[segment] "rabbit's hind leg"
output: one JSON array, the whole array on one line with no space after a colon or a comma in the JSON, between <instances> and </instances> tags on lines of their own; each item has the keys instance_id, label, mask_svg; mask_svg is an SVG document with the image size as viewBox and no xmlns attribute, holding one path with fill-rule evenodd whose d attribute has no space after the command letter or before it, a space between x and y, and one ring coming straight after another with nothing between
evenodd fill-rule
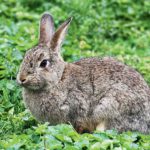
<instances>
[{"instance_id":1,"label":"rabbit's hind leg","mask_svg":"<svg viewBox=\"0 0 150 150\"><path fill-rule=\"evenodd\" d=\"M92 117L95 123L96 123L96 127L95 129L99 131L102 131L114 128L114 126L111 122L111 120L114 120L114 118L120 118L120 114L119 109L118 110L119 105L118 101L111 95L110 96L106 95L108 96L104 97L100 100L99 101L98 106L97 104L93 110L93 114Z\"/></svg>"},{"instance_id":2,"label":"rabbit's hind leg","mask_svg":"<svg viewBox=\"0 0 150 150\"><path fill-rule=\"evenodd\" d=\"M104 121L100 122L96 127L96 131L105 131L106 129L106 122Z\"/></svg>"}]
</instances>

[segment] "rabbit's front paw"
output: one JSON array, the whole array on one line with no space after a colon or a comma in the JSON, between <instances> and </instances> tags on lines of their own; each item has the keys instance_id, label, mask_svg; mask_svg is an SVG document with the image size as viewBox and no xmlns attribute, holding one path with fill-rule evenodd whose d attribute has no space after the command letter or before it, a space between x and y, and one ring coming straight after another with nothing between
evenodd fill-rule
<instances>
[{"instance_id":1,"label":"rabbit's front paw","mask_svg":"<svg viewBox=\"0 0 150 150\"><path fill-rule=\"evenodd\" d=\"M90 128L86 127L84 127L86 126L79 122L76 122L75 127L74 127L77 132L81 134L86 133L92 133L92 130Z\"/></svg>"}]
</instances>

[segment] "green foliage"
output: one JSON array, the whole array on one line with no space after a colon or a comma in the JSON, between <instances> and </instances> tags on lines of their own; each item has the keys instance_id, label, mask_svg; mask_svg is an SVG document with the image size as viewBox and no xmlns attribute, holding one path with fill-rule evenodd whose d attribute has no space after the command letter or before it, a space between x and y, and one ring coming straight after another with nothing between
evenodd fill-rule
<instances>
[{"instance_id":1,"label":"green foliage","mask_svg":"<svg viewBox=\"0 0 150 150\"><path fill-rule=\"evenodd\" d=\"M62 49L62 54L65 60L70 62L85 57L97 56L102 57L105 55L117 57L120 60L138 70L144 77L147 82L150 83L150 20L149 22L150 12L149 13L150 4L148 0L82 0L56 0L52 1L46 0L22 0L18 1L14 0L0 0L0 80L0 149L14 150L21 149L43 149L57 150L61 149L70 150L86 149L95 150L103 150L107 149L122 150L127 150L131 149L136 150L150 150L150 136L137 133L128 132L120 134L114 131L108 131L100 133L96 132L92 134L86 134L80 135L75 132L71 126L66 125L48 126L48 124L40 125L25 108L21 96L21 90L16 83L16 76L21 61L26 50L37 44L38 40L38 25L41 14L46 11L51 13L54 17L56 27L68 17L73 16L73 20L70 27L69 32Z\"/></svg>"},{"instance_id":2,"label":"green foliage","mask_svg":"<svg viewBox=\"0 0 150 150\"><path fill-rule=\"evenodd\" d=\"M150 135L145 136L141 134L128 132L120 134L119 134L115 131L109 130L105 132L95 132L92 134L84 134L80 135L76 133L72 127L72 126L63 124L55 126L48 126L48 123L46 123L42 125L39 125L36 127L31 128L26 131L25 134L16 135L16 134L6 136L0 143L0 148L5 149L13 149L17 150L24 149L28 150L33 149L42 149L55 150L59 149L70 150L79 150L83 149L88 150L110 150L108 149L115 150L126 150L130 149L135 150L146 150L150 149Z\"/></svg>"}]
</instances>

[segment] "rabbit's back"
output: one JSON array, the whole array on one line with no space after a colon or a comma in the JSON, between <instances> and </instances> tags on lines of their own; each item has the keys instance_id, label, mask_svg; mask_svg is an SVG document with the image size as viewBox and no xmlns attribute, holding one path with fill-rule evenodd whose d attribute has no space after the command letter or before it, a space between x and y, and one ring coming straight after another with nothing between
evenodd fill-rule
<instances>
[{"instance_id":1,"label":"rabbit's back","mask_svg":"<svg viewBox=\"0 0 150 150\"><path fill-rule=\"evenodd\" d=\"M147 132L148 128L147 124L150 122L150 92L149 88L147 84L139 73L133 69L126 65L110 57L106 57L102 59L94 58L83 59L74 63L85 68L89 68L91 74L91 78L93 93L93 97L91 100L91 113L96 120L101 120L99 119L107 118L107 122L111 122L111 126L107 128L115 128L119 130L140 130L143 132ZM117 124L118 121L118 126Z\"/></svg>"},{"instance_id":2,"label":"rabbit's back","mask_svg":"<svg viewBox=\"0 0 150 150\"><path fill-rule=\"evenodd\" d=\"M120 62L113 58L109 57L105 57L102 59L96 58L92 58L82 59L79 61L75 62L75 64L81 66L81 67L89 69L91 74L94 85L96 87L94 92L96 93L100 93L97 90L103 86L109 87L111 85L120 84L118 83L124 84L124 86L129 88L132 90L139 92L140 95L140 91L145 91L147 96L149 92L149 87L141 75L134 69Z\"/></svg>"}]
</instances>

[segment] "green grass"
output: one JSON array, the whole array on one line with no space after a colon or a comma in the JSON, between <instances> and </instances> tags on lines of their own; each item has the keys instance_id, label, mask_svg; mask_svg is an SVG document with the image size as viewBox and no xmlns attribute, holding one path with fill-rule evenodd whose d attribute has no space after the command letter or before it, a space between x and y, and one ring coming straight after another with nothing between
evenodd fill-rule
<instances>
[{"instance_id":1,"label":"green grass","mask_svg":"<svg viewBox=\"0 0 150 150\"><path fill-rule=\"evenodd\" d=\"M65 60L69 62L75 61L81 58L86 57L97 56L101 57L106 56L113 56L136 69L142 74L146 81L150 84L150 4L148 0L96 0L77 0L73 1L69 0L56 0L52 1L44 0L22 0L18 1L14 0L0 0L0 82L0 149L15 150L20 149L48 149L52 150L63 149L69 150L84 149L82 150L88 149L93 150L104 149L126 150L130 149L141 150L150 150L150 135L143 135L139 133L134 133L128 132L120 134L114 131L108 131L101 133L86 134L80 135L73 130L71 126L65 125L60 125L52 127L46 124L42 125L37 122L25 108L21 96L21 90L16 83L16 75L20 64L23 58L25 51L37 44L38 40L38 24L42 13L46 11L52 14L54 18L56 27L70 16L73 16L73 20L69 29L69 32L62 49L62 54Z\"/></svg>"}]
</instances>

